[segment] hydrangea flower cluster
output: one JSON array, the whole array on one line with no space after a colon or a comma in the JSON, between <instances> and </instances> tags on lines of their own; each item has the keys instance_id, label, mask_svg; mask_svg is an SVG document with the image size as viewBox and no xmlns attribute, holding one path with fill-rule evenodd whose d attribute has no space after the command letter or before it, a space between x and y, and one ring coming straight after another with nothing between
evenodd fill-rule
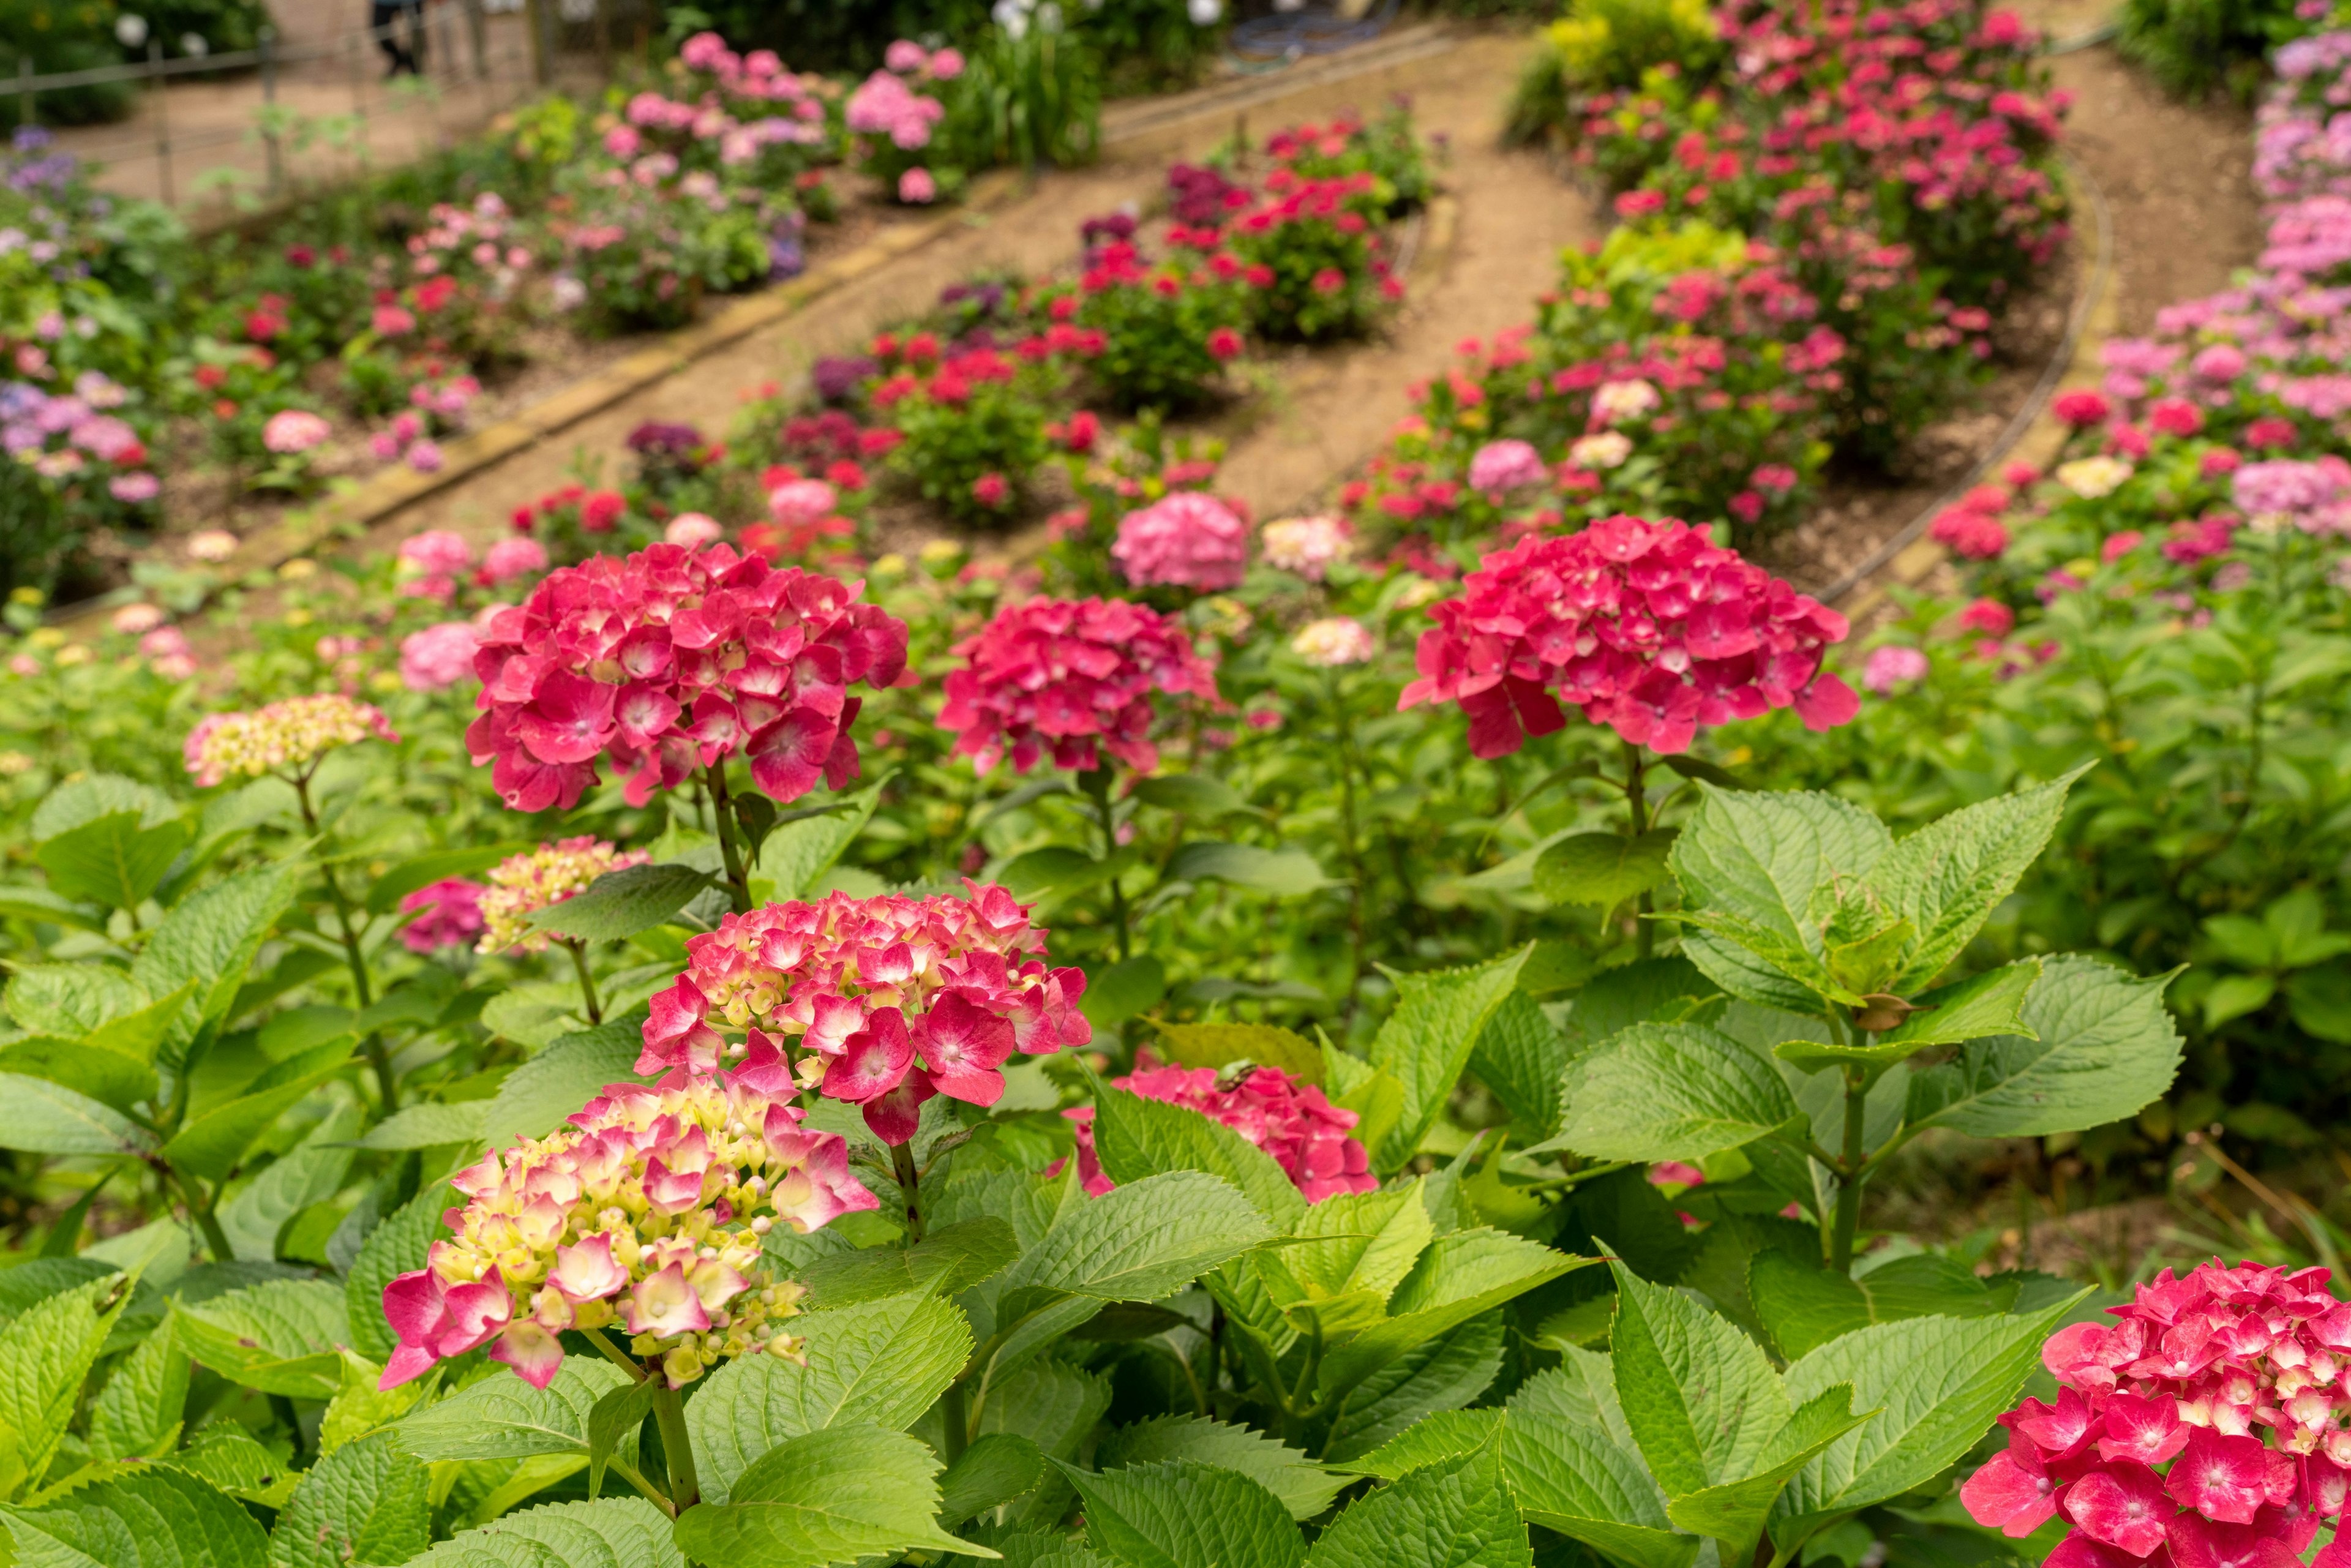
<instances>
[{"instance_id":1,"label":"hydrangea flower cluster","mask_svg":"<svg viewBox=\"0 0 2351 1568\"><path fill-rule=\"evenodd\" d=\"M1084 771L1102 766L1102 751L1142 773L1156 766L1157 751L1150 737L1153 690L1220 706L1213 663L1198 653L1177 623L1138 603L1097 598L1081 601L1039 599L1003 608L984 628L952 649L966 664L946 677L940 725L958 732L955 751L973 758L978 772L991 771L1008 751L1016 770L1023 773L1049 753L1054 767Z\"/></svg>"},{"instance_id":2,"label":"hydrangea flower cluster","mask_svg":"<svg viewBox=\"0 0 2351 1568\"><path fill-rule=\"evenodd\" d=\"M1616 516L1567 537L1532 537L1494 554L1465 580L1463 594L1432 607L1437 624L1422 635L1417 653L1418 677L1401 693L1399 710L1431 700L1459 702L1470 720L1470 748L1481 758L1504 755L1563 726L1562 700L1633 743L1665 754L1687 750L1697 729L1792 706L1811 730L1831 728L1855 716L1859 699L1841 679L1821 668L1824 650L1848 633L1845 619L1679 521Z\"/></svg>"},{"instance_id":3,"label":"hydrangea flower cluster","mask_svg":"<svg viewBox=\"0 0 2351 1568\"><path fill-rule=\"evenodd\" d=\"M1275 1159L1310 1204L1341 1193L1365 1193L1378 1187L1364 1145L1351 1134L1359 1120L1357 1113L1331 1105L1319 1086L1300 1083L1280 1068L1258 1065L1228 1082L1215 1068L1149 1067L1113 1081L1115 1086L1144 1097L1194 1108L1232 1129ZM1102 1170L1096 1153L1092 1124L1096 1110L1089 1105L1062 1113L1076 1124L1078 1172L1087 1192L1099 1197L1115 1186Z\"/></svg>"},{"instance_id":4,"label":"hydrangea flower cluster","mask_svg":"<svg viewBox=\"0 0 2351 1568\"><path fill-rule=\"evenodd\" d=\"M928 58L914 60L901 47L899 63L873 73L850 95L845 110L847 129L855 133L885 135L897 149L910 152L928 145L935 127L944 117L945 106L937 98L913 91L905 77L926 73ZM941 50L942 58L952 56L959 68L960 57ZM915 55L921 53L919 46L911 46Z\"/></svg>"},{"instance_id":5,"label":"hydrangea flower cluster","mask_svg":"<svg viewBox=\"0 0 2351 1568\"><path fill-rule=\"evenodd\" d=\"M1127 513L1121 521L1110 552L1123 576L1134 586L1179 586L1211 591L1227 591L1241 583L1247 566L1247 527L1229 507L1206 493L1179 489L1145 507Z\"/></svg>"},{"instance_id":6,"label":"hydrangea flower cluster","mask_svg":"<svg viewBox=\"0 0 2351 1568\"><path fill-rule=\"evenodd\" d=\"M1290 649L1309 664L1322 668L1336 668L1363 664L1375 656L1379 648L1375 636L1357 619L1340 615L1316 620L1301 628L1290 641Z\"/></svg>"},{"instance_id":7,"label":"hydrangea flower cluster","mask_svg":"<svg viewBox=\"0 0 2351 1568\"><path fill-rule=\"evenodd\" d=\"M2326 1291L2327 1269L2225 1268L2216 1260L2179 1279L2168 1269L2112 1312L2119 1322L2070 1324L2046 1342L2043 1359L2061 1387L2054 1405L2030 1398L2001 1419L2011 1443L1964 1482L1959 1496L1976 1522L2020 1539L2056 1517L2072 1528L2047 1560L2057 1568L2126 1568L2150 1561L2189 1568L2294 1568L2325 1520L2340 1519L2351 1481L2351 1432L2339 1420L2351 1403L2342 1375L2351 1364L2351 1310ZM2346 1554L2330 1546L2320 1563Z\"/></svg>"},{"instance_id":8,"label":"hydrangea flower cluster","mask_svg":"<svg viewBox=\"0 0 2351 1568\"><path fill-rule=\"evenodd\" d=\"M1261 556L1267 565L1316 582L1323 581L1332 564L1347 558L1353 546L1353 530L1344 519L1329 514L1281 520L1267 524L1260 532Z\"/></svg>"},{"instance_id":9,"label":"hydrangea flower cluster","mask_svg":"<svg viewBox=\"0 0 2351 1568\"><path fill-rule=\"evenodd\" d=\"M383 1290L384 1312L399 1341L379 1385L390 1389L481 1344L536 1387L545 1388L561 1367L560 1332L621 1325L636 1356L659 1360L671 1388L684 1385L723 1359L759 1353L797 1357L800 1344L784 1327L804 1290L776 1273L760 1239L779 1222L804 1234L847 1212L877 1207L878 1199L848 1174L845 1142L840 1134L802 1130L799 1109L724 1073L695 1079L679 1073L654 1086L611 1084L552 1135L491 1154L451 1180L468 1201L445 1218L455 1236L434 1241L425 1268L395 1277Z\"/></svg>"},{"instance_id":10,"label":"hydrangea flower cluster","mask_svg":"<svg viewBox=\"0 0 2351 1568\"><path fill-rule=\"evenodd\" d=\"M482 905L483 885L466 877L450 877L434 882L405 895L398 904L401 913L416 916L402 928L402 944L412 952L427 955L444 947L460 947L472 945L486 926Z\"/></svg>"},{"instance_id":11,"label":"hydrangea flower cluster","mask_svg":"<svg viewBox=\"0 0 2351 1568\"><path fill-rule=\"evenodd\" d=\"M543 952L552 940L549 933L530 928L527 922L532 914L578 895L605 873L648 862L652 856L645 851L620 851L613 843L585 835L542 844L507 858L488 873L486 887L480 891L479 904L483 933L477 950L486 954L507 950Z\"/></svg>"},{"instance_id":12,"label":"hydrangea flower cluster","mask_svg":"<svg viewBox=\"0 0 2351 1568\"><path fill-rule=\"evenodd\" d=\"M1523 440L1505 439L1488 443L1474 454L1468 472L1470 488L1494 495L1544 482L1551 476L1535 447ZM1595 411L1599 402L1599 394L1594 394ZM1601 394L1609 391L1609 387L1602 387Z\"/></svg>"},{"instance_id":13,"label":"hydrangea flower cluster","mask_svg":"<svg viewBox=\"0 0 2351 1568\"><path fill-rule=\"evenodd\" d=\"M1004 888L967 882L969 896L855 898L835 894L815 903L790 902L723 918L718 929L688 938L689 970L652 999L638 1071L645 1074L675 1066L705 1072L729 1059L737 1082L780 1097L807 1087L862 1108L868 1126L889 1145L904 1145L915 1132L920 1106L936 1093L987 1107L1003 1094L1002 1063L1014 1052L1045 1054L1091 1040L1091 1028L1078 1008L1086 979L1076 968L1049 968L1042 959L1046 935ZM744 1041L729 1045L716 1026L747 1032Z\"/></svg>"},{"instance_id":14,"label":"hydrangea flower cluster","mask_svg":"<svg viewBox=\"0 0 2351 1568\"><path fill-rule=\"evenodd\" d=\"M210 788L233 776L257 778L285 768L304 769L329 749L374 738L396 743L399 737L380 708L331 692L285 699L251 711L211 714L198 723L183 741L183 762L199 787Z\"/></svg>"},{"instance_id":15,"label":"hydrangea flower cluster","mask_svg":"<svg viewBox=\"0 0 2351 1568\"><path fill-rule=\"evenodd\" d=\"M855 683L888 687L905 671L907 628L836 580L739 555L723 542L697 550L662 542L622 559L601 556L549 575L522 606L501 609L484 627L475 665L484 685L466 741L476 764L494 761L493 783L511 809L532 811L575 804L605 757L625 776L627 799L636 805L724 757L747 755L755 786L778 802L798 799L823 778L835 788L858 775L858 750L849 730L862 702L847 691Z\"/></svg>"}]
</instances>

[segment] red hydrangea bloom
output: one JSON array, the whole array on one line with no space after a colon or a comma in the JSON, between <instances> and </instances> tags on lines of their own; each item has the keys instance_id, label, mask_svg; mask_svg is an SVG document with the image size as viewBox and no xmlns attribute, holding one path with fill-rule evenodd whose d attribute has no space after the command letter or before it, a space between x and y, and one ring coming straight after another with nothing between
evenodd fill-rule
<instances>
[{"instance_id":1,"label":"red hydrangea bloom","mask_svg":"<svg viewBox=\"0 0 2351 1568\"><path fill-rule=\"evenodd\" d=\"M2351 1403L2342 1375L2351 1364L2351 1310L2325 1290L2326 1269L2224 1268L2217 1260L2179 1280L2167 1269L2124 1306L2108 1309L2119 1322L2070 1324L2046 1342L2043 1359L2061 1386L2054 1405L2030 1398L2001 1419L2011 1443L1962 1484L1960 1499L1977 1522L2020 1539L2056 1517L2072 1528L2048 1559L2059 1568L2296 1568L2324 1519L2340 1519L2351 1483L2351 1431L2338 1423ZM2351 1553L2333 1545L2318 1556L2322 1568L2337 1568Z\"/></svg>"},{"instance_id":2,"label":"red hydrangea bloom","mask_svg":"<svg viewBox=\"0 0 2351 1568\"><path fill-rule=\"evenodd\" d=\"M1811 730L1832 728L1855 717L1859 699L1843 681L1821 668L1824 648L1847 635L1847 620L1679 521L1615 516L1566 537L1533 537L1486 557L1459 596L1431 607L1437 625L1422 634L1417 653L1418 677L1401 693L1399 710L1427 701L1458 701L1470 720L1470 749L1481 758L1504 755L1563 726L1562 700L1631 742L1665 753L1686 751L1698 728L1792 706Z\"/></svg>"},{"instance_id":3,"label":"red hydrangea bloom","mask_svg":"<svg viewBox=\"0 0 2351 1568\"><path fill-rule=\"evenodd\" d=\"M1214 1068L1149 1067L1113 1081L1114 1085L1146 1098L1188 1106L1231 1128L1275 1159L1311 1204L1341 1193L1366 1193L1379 1186L1363 1144L1350 1134L1359 1119L1355 1112L1331 1105L1318 1086L1299 1083L1280 1068L1259 1065L1228 1084ZM1099 1196L1115 1186L1102 1170L1094 1147L1092 1106L1064 1112L1075 1124L1081 1181L1090 1194Z\"/></svg>"},{"instance_id":4,"label":"red hydrangea bloom","mask_svg":"<svg viewBox=\"0 0 2351 1568\"><path fill-rule=\"evenodd\" d=\"M1086 979L1076 968L1049 968L1042 959L1046 935L1003 887L966 882L970 897L889 895L863 900L835 894L815 903L792 902L723 917L717 929L688 939L689 970L652 999L637 1071L648 1074L678 1066L706 1073L727 1058L735 1081L773 1096L817 1086L825 1096L859 1104L874 1134L894 1146L914 1135L921 1104L939 1092L982 1107L994 1103L1006 1087L1000 1066L1013 1052L1045 1054L1091 1040L1091 1028L1078 1008ZM730 1044L721 1028L747 1036Z\"/></svg>"},{"instance_id":5,"label":"red hydrangea bloom","mask_svg":"<svg viewBox=\"0 0 2351 1568\"><path fill-rule=\"evenodd\" d=\"M475 764L496 760L492 781L510 809L531 811L575 805L604 757L623 775L632 805L727 756L747 755L755 787L778 802L798 799L823 778L834 789L857 776L860 758L849 728L862 704L847 688L861 681L878 689L896 683L906 667L907 627L875 606L857 601L858 586L737 553L723 542L699 549L663 542L625 559L603 557L549 575L522 606L503 608L487 622L475 657L483 714L466 733Z\"/></svg>"},{"instance_id":6,"label":"red hydrangea bloom","mask_svg":"<svg viewBox=\"0 0 2351 1568\"><path fill-rule=\"evenodd\" d=\"M2103 394L2094 390L2083 389L2061 393L2051 402L2051 412L2059 422L2079 428L2103 423L2111 415L2111 405Z\"/></svg>"},{"instance_id":7,"label":"red hydrangea bloom","mask_svg":"<svg viewBox=\"0 0 2351 1568\"><path fill-rule=\"evenodd\" d=\"M1179 624L1142 604L1098 598L1081 601L1038 599L1008 607L952 651L967 664L946 677L940 725L959 732L955 749L988 772L1009 752L1017 770L1024 773L1049 751L1054 767L1083 771L1099 767L1102 750L1141 773L1155 767L1158 754L1149 737L1152 691L1194 696L1220 706L1213 663L1197 653Z\"/></svg>"}]
</instances>

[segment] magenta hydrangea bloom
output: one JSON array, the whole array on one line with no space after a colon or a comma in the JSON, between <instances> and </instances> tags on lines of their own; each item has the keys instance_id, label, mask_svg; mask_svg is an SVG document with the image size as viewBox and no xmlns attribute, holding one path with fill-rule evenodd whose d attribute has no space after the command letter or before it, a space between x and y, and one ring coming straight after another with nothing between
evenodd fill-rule
<instances>
[{"instance_id":1,"label":"magenta hydrangea bloom","mask_svg":"<svg viewBox=\"0 0 2351 1568\"><path fill-rule=\"evenodd\" d=\"M1489 494L1497 494L1543 482L1549 477L1549 471L1534 447L1523 440L1507 439L1488 443L1472 456L1468 480L1472 489Z\"/></svg>"},{"instance_id":2,"label":"magenta hydrangea bloom","mask_svg":"<svg viewBox=\"0 0 2351 1568\"><path fill-rule=\"evenodd\" d=\"M1847 620L1678 520L1649 521L1620 514L1569 536L1529 538L1508 550L1488 554L1459 596L1431 606L1437 625L1422 634L1417 652L1418 676L1400 694L1399 710L1429 701L1458 701L1469 718L1470 749L1480 758L1499 757L1563 727L1562 701L1633 743L1667 754L1687 750L1698 729L1792 706L1809 729L1827 729L1855 717L1859 699L1844 681L1821 668L1825 648L1847 635Z\"/></svg>"},{"instance_id":3,"label":"magenta hydrangea bloom","mask_svg":"<svg viewBox=\"0 0 2351 1568\"><path fill-rule=\"evenodd\" d=\"M723 543L695 550L664 542L622 559L603 556L547 576L523 605L499 610L483 629L475 667L484 685L466 742L476 764L494 762L493 783L511 809L531 811L574 805L607 758L626 779L626 798L635 805L728 756L747 756L754 786L778 802L796 800L822 779L836 788L859 775L858 749L849 729L862 701L847 691L853 684L889 687L905 672L906 625L857 597L859 588L797 569L777 570Z\"/></svg>"},{"instance_id":4,"label":"magenta hydrangea bloom","mask_svg":"<svg viewBox=\"0 0 2351 1568\"><path fill-rule=\"evenodd\" d=\"M429 954L444 947L470 947L485 927L485 915L481 906L484 885L463 876L438 880L407 894L399 902L400 912L417 916L402 928L402 942L412 953Z\"/></svg>"},{"instance_id":5,"label":"magenta hydrangea bloom","mask_svg":"<svg viewBox=\"0 0 2351 1568\"><path fill-rule=\"evenodd\" d=\"M2224 1268L2217 1259L2179 1280L2168 1269L2110 1312L2119 1322L2071 1323L2048 1339L2042 1358L2060 1386L2054 1404L2030 1397L1999 1419L2011 1442L1961 1485L1960 1500L1977 1523L2020 1539L2056 1518L2070 1528L2046 1561L2055 1568L2295 1568L2325 1521L2340 1520L2351 1485L2351 1432L2339 1420L2351 1403L2340 1374L2351 1362L2351 1310L2326 1291L2327 1269ZM2317 1568L2340 1568L2351 1552L2332 1544L2318 1554Z\"/></svg>"},{"instance_id":6,"label":"magenta hydrangea bloom","mask_svg":"<svg viewBox=\"0 0 2351 1568\"><path fill-rule=\"evenodd\" d=\"M1114 1085L1144 1097L1190 1107L1233 1129L1275 1159L1311 1205L1341 1193L1366 1193L1379 1186L1364 1145L1351 1134L1358 1120L1357 1113L1331 1105L1320 1087L1298 1082L1281 1069L1260 1065L1228 1084L1215 1069L1166 1066L1145 1069L1113 1081ZM1093 1107L1078 1107L1063 1113L1076 1124L1080 1178L1088 1192L1099 1197L1115 1186L1101 1169L1092 1135Z\"/></svg>"},{"instance_id":7,"label":"magenta hydrangea bloom","mask_svg":"<svg viewBox=\"0 0 2351 1568\"><path fill-rule=\"evenodd\" d=\"M1153 691L1220 705L1212 662L1198 653L1177 623L1142 605L1123 601L1040 599L1008 607L952 651L967 664L947 676L939 724L958 733L955 749L985 774L1009 754L1017 771L1025 772L1049 752L1054 767L1083 771L1101 766L1102 751L1141 773L1156 766L1157 751L1149 737Z\"/></svg>"},{"instance_id":8,"label":"magenta hydrangea bloom","mask_svg":"<svg viewBox=\"0 0 2351 1568\"><path fill-rule=\"evenodd\" d=\"M442 690L472 674L477 639L475 630L468 621L441 622L407 635L400 643L400 670L403 685L411 691Z\"/></svg>"},{"instance_id":9,"label":"magenta hydrangea bloom","mask_svg":"<svg viewBox=\"0 0 2351 1568\"><path fill-rule=\"evenodd\" d=\"M938 1093L984 1107L995 1103L1006 1086L1000 1067L1013 1053L1045 1054L1091 1040L1091 1028L1078 1008L1086 979L1076 968L1049 968L1042 957L1046 935L1005 889L967 882L969 896L854 898L836 894L814 903L792 902L723 917L718 929L688 938L689 970L652 1000L637 1071L646 1074L679 1065L701 1072L728 1061L738 1082L778 1096L812 1086L830 1098L858 1104L875 1134L894 1146L914 1135L921 1104ZM744 1040L730 1044L719 1029L744 1032Z\"/></svg>"},{"instance_id":10,"label":"magenta hydrangea bloom","mask_svg":"<svg viewBox=\"0 0 2351 1568\"><path fill-rule=\"evenodd\" d=\"M1128 582L1135 586L1175 586L1217 591L1238 586L1246 571L1248 528L1230 507L1212 497L1197 491L1176 491L1144 507L1127 513L1120 523L1110 553Z\"/></svg>"}]
</instances>

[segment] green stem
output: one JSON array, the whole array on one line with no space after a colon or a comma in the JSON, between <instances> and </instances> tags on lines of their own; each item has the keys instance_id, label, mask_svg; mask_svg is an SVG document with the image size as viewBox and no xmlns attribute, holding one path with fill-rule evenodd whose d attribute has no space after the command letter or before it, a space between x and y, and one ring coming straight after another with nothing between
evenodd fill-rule
<instances>
[{"instance_id":1,"label":"green stem","mask_svg":"<svg viewBox=\"0 0 2351 1568\"><path fill-rule=\"evenodd\" d=\"M1838 1190L1834 1212L1830 1266L1838 1272L1851 1271L1864 1178L1862 1173L1865 1155L1866 1092L1858 1071L1848 1073L1846 1081L1843 1147Z\"/></svg>"},{"instance_id":2,"label":"green stem","mask_svg":"<svg viewBox=\"0 0 2351 1568\"><path fill-rule=\"evenodd\" d=\"M636 1360L611 1343L600 1327L580 1331L598 1351L630 1375L632 1380L643 1381L648 1375L644 1367Z\"/></svg>"},{"instance_id":3,"label":"green stem","mask_svg":"<svg viewBox=\"0 0 2351 1568\"><path fill-rule=\"evenodd\" d=\"M904 1207L907 1236L910 1244L921 1241L925 1235L925 1223L920 1203L919 1176L914 1167L910 1142L893 1146L893 1170L900 1186Z\"/></svg>"},{"instance_id":4,"label":"green stem","mask_svg":"<svg viewBox=\"0 0 2351 1568\"><path fill-rule=\"evenodd\" d=\"M681 1395L657 1371L650 1376L653 1411L662 1439L668 1468L672 1502L681 1513L698 1500L698 1483L690 1437L684 1417L684 1406Z\"/></svg>"},{"instance_id":5,"label":"green stem","mask_svg":"<svg viewBox=\"0 0 2351 1568\"><path fill-rule=\"evenodd\" d=\"M969 1439L969 1418L965 1383L959 1379L947 1387L942 1402L942 1422L945 1448L944 1458L949 1466L957 1462L966 1451Z\"/></svg>"},{"instance_id":6,"label":"green stem","mask_svg":"<svg viewBox=\"0 0 2351 1568\"><path fill-rule=\"evenodd\" d=\"M575 939L563 942L570 953L582 995L585 1013L588 1022L592 1025L601 1022L601 1003L585 954L584 942Z\"/></svg>"},{"instance_id":7,"label":"green stem","mask_svg":"<svg viewBox=\"0 0 2351 1568\"><path fill-rule=\"evenodd\" d=\"M1102 853L1105 862L1116 855L1118 848L1110 796L1111 776L1107 767L1100 767L1080 774L1081 784L1092 800L1102 840ZM1120 877L1114 874L1108 879L1118 956L1122 962L1131 956L1128 915Z\"/></svg>"},{"instance_id":8,"label":"green stem","mask_svg":"<svg viewBox=\"0 0 2351 1568\"><path fill-rule=\"evenodd\" d=\"M353 982L358 1004L362 1011L373 1004L373 988L349 904L330 862L322 852L319 867L337 917L340 938ZM389 1054L379 1030L370 1030L361 1043L377 1079L383 1113L389 1115L398 1108L397 1085ZM304 823L313 840L323 840L323 833L308 791L309 773L306 772L293 779Z\"/></svg>"},{"instance_id":9,"label":"green stem","mask_svg":"<svg viewBox=\"0 0 2351 1568\"><path fill-rule=\"evenodd\" d=\"M713 805L713 815L734 910L737 914L749 914L753 907L731 797L726 785L722 764L715 763L705 768L704 774Z\"/></svg>"},{"instance_id":10,"label":"green stem","mask_svg":"<svg viewBox=\"0 0 2351 1568\"><path fill-rule=\"evenodd\" d=\"M234 1260L234 1249L212 1206L200 1202L201 1187L198 1183L159 1160L156 1167L170 1183L178 1188L187 1211L202 1235L214 1261L225 1263Z\"/></svg>"},{"instance_id":11,"label":"green stem","mask_svg":"<svg viewBox=\"0 0 2351 1568\"><path fill-rule=\"evenodd\" d=\"M1350 975L1347 1007L1351 1019L1354 1011L1364 967L1366 878L1360 852L1356 809L1355 757L1350 721L1335 672L1327 672L1325 681L1339 744L1342 848L1350 870Z\"/></svg>"},{"instance_id":12,"label":"green stem","mask_svg":"<svg viewBox=\"0 0 2351 1568\"><path fill-rule=\"evenodd\" d=\"M1636 839L1648 831L1650 820L1646 792L1646 756L1641 747L1628 741L1623 743L1627 765L1625 792L1629 816L1629 835ZM1635 938L1637 957L1644 959L1653 956L1656 933L1655 923L1646 917L1654 911L1654 894L1646 890L1638 897Z\"/></svg>"}]
</instances>

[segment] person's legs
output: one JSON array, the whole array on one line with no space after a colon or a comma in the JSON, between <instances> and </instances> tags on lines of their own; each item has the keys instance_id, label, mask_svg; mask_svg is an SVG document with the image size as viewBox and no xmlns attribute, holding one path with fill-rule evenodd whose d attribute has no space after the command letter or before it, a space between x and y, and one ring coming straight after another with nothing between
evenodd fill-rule
<instances>
[{"instance_id":1,"label":"person's legs","mask_svg":"<svg viewBox=\"0 0 2351 1568\"><path fill-rule=\"evenodd\" d=\"M388 77L399 74L406 61L406 55L399 33L404 7L396 0L371 0L370 26L376 32L378 47L388 59Z\"/></svg>"}]
</instances>

